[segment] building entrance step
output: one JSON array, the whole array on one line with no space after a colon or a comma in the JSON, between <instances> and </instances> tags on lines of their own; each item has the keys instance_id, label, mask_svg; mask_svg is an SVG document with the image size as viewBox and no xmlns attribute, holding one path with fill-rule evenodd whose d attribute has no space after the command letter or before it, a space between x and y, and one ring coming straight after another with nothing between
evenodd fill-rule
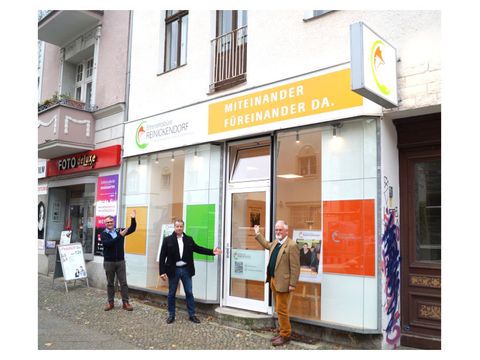
<instances>
[{"instance_id":1,"label":"building entrance step","mask_svg":"<svg viewBox=\"0 0 480 360\"><path fill-rule=\"evenodd\" d=\"M250 311L233 308L229 307L217 307L215 310L216 316L219 322L224 325L230 326L235 328L248 330L271 329L275 327L275 320L272 315Z\"/></svg>"}]
</instances>

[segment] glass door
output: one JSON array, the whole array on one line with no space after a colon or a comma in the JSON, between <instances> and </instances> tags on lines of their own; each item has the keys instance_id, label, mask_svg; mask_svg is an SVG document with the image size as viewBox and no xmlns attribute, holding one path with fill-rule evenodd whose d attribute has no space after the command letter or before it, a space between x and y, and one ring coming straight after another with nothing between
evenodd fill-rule
<instances>
[{"instance_id":1,"label":"glass door","mask_svg":"<svg viewBox=\"0 0 480 360\"><path fill-rule=\"evenodd\" d=\"M270 206L269 201L269 188L250 188L229 191L227 201L227 216L226 229L227 233L226 240L226 248L227 252L225 258L226 263L225 300L225 305L250 310L262 312L268 312L268 286L265 282L266 278L266 266L268 259L268 252L255 240L254 225L260 225L262 234L269 233Z\"/></svg>"},{"instance_id":2,"label":"glass door","mask_svg":"<svg viewBox=\"0 0 480 360\"><path fill-rule=\"evenodd\" d=\"M259 138L257 139L228 144L228 179L226 195L225 241L225 253L224 292L223 305L267 313L272 311L268 305L269 289L266 283L266 266L268 262L268 252L255 240L254 225L260 225L262 234L270 234L270 182L271 138Z\"/></svg>"}]
</instances>

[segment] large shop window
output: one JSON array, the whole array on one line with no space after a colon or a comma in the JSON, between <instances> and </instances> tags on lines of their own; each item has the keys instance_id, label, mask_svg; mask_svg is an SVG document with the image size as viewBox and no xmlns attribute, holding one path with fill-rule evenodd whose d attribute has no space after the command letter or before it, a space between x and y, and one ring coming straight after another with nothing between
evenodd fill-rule
<instances>
[{"instance_id":1,"label":"large shop window","mask_svg":"<svg viewBox=\"0 0 480 360\"><path fill-rule=\"evenodd\" d=\"M377 291L375 233L375 215L377 191L377 140L375 119L344 122L333 137L333 126L319 126L297 131L283 131L277 137L275 213L277 219L284 219L289 225L289 236L296 241L300 251L301 274L298 285L288 304L291 316L312 321L327 322L364 329L377 329Z\"/></svg>"},{"instance_id":2,"label":"large shop window","mask_svg":"<svg viewBox=\"0 0 480 360\"><path fill-rule=\"evenodd\" d=\"M209 248L221 247L219 233L221 217L221 177L222 171L221 146L204 145L170 151L132 158L126 161L126 172L123 217L129 216L130 207L142 208L142 220L137 214L137 223L146 225L143 234L126 237L126 258L129 281L131 285L164 293L168 293L168 282L159 278L159 252L164 237L172 233L174 220L182 218L185 222L185 233L193 237L198 245ZM193 290L196 298L203 300L218 300L218 257L213 257L194 254L196 274L193 280ZM183 288L179 285L178 293L184 295Z\"/></svg>"}]
</instances>

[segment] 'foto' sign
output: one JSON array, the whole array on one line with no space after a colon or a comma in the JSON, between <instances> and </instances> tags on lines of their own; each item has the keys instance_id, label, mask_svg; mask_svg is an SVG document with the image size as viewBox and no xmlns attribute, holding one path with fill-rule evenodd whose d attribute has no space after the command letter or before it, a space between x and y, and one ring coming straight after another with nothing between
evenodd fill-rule
<instances>
[{"instance_id":1,"label":"'foto' sign","mask_svg":"<svg viewBox=\"0 0 480 360\"><path fill-rule=\"evenodd\" d=\"M120 165L121 157L121 146L119 145L112 146L85 152L69 155L63 157L52 159L47 162L47 177L69 174L96 169L111 167Z\"/></svg>"}]
</instances>

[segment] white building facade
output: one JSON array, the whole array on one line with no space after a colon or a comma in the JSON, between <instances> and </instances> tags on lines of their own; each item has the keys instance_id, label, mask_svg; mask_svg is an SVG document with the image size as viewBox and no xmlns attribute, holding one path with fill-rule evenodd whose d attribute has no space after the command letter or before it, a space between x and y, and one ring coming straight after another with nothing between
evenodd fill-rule
<instances>
[{"instance_id":1,"label":"white building facade","mask_svg":"<svg viewBox=\"0 0 480 360\"><path fill-rule=\"evenodd\" d=\"M166 293L166 284L158 280L157 257L163 234L175 218L184 218L187 232L204 246L224 248L224 257L197 258L194 292L199 301L266 313L274 312L264 280L268 255L253 241L253 224L259 224L269 239L276 219L284 219L289 225L289 234L304 252L299 286L291 297L290 314L295 321L364 334L382 334L381 348L393 348L400 345L440 347L440 271L439 196L440 160L438 152L418 159L425 146L439 150L439 138L421 137L413 140L408 128L431 126L440 132L440 12L432 11L183 11L135 11L133 21L129 117L124 138L125 185L124 207L142 206L146 219L144 246L127 255L136 286ZM395 48L398 102L389 110L351 91L351 44L350 25L361 21ZM400 175L401 161L413 162L414 178ZM412 225L401 232L402 215L416 221L416 233L408 234ZM417 199L409 200L401 182L415 187ZM417 153L408 161L402 151ZM415 248L406 246L421 243Z\"/></svg>"}]
</instances>

